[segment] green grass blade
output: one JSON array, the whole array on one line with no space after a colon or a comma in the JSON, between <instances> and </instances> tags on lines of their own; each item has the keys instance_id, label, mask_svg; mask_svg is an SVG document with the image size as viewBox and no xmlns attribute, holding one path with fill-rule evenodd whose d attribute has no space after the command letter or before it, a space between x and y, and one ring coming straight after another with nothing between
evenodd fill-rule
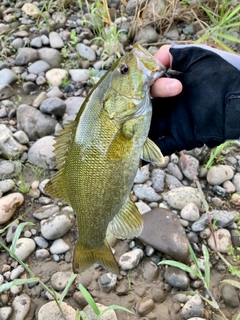
<instances>
[{"instance_id":1,"label":"green grass blade","mask_svg":"<svg viewBox=\"0 0 240 320\"><path fill-rule=\"evenodd\" d=\"M203 243L202 248L204 259L204 263L205 275L205 279L207 287L208 289L210 286L210 272L209 257L209 253L207 248Z\"/></svg>"},{"instance_id":2,"label":"green grass blade","mask_svg":"<svg viewBox=\"0 0 240 320\"><path fill-rule=\"evenodd\" d=\"M231 10L231 11L228 16L226 20L227 22L231 21L232 17L233 18L235 19L240 17L238 16L240 9L240 5L238 5L235 9Z\"/></svg>"},{"instance_id":3,"label":"green grass blade","mask_svg":"<svg viewBox=\"0 0 240 320\"><path fill-rule=\"evenodd\" d=\"M235 28L240 26L240 22L232 22L232 23L224 25L219 28L220 29L222 30L223 29Z\"/></svg>"},{"instance_id":4,"label":"green grass blade","mask_svg":"<svg viewBox=\"0 0 240 320\"><path fill-rule=\"evenodd\" d=\"M234 280L228 279L224 279L226 280L222 280L221 283L227 283L232 285L239 289L240 289L240 282Z\"/></svg>"},{"instance_id":5,"label":"green grass blade","mask_svg":"<svg viewBox=\"0 0 240 320\"><path fill-rule=\"evenodd\" d=\"M80 319L86 320L90 320L89 319L87 315L84 311L80 311L79 313L80 315Z\"/></svg>"},{"instance_id":6,"label":"green grass blade","mask_svg":"<svg viewBox=\"0 0 240 320\"><path fill-rule=\"evenodd\" d=\"M135 313L126 308L121 306L116 305L112 305L108 307L101 312L100 316L101 316L106 312L110 310L118 309L121 310L125 311L129 313L133 314Z\"/></svg>"},{"instance_id":7,"label":"green grass blade","mask_svg":"<svg viewBox=\"0 0 240 320\"><path fill-rule=\"evenodd\" d=\"M196 256L190 244L188 244L190 254L196 267L197 267L198 272L201 274L201 273L198 261Z\"/></svg>"},{"instance_id":8,"label":"green grass blade","mask_svg":"<svg viewBox=\"0 0 240 320\"><path fill-rule=\"evenodd\" d=\"M97 316L100 316L100 311L94 300L90 294L81 283L79 286L79 289L90 306L94 312Z\"/></svg>"},{"instance_id":9,"label":"green grass blade","mask_svg":"<svg viewBox=\"0 0 240 320\"><path fill-rule=\"evenodd\" d=\"M59 300L60 304L63 301L70 287L76 278L77 276L77 274L72 273L65 288L62 293Z\"/></svg>"},{"instance_id":10,"label":"green grass blade","mask_svg":"<svg viewBox=\"0 0 240 320\"><path fill-rule=\"evenodd\" d=\"M164 260L157 264L160 265L164 265L164 264L172 266L177 267L189 273L191 273L195 275L196 276L201 279L202 277L201 273L200 273L192 268L180 262L178 262L171 260Z\"/></svg>"},{"instance_id":11,"label":"green grass blade","mask_svg":"<svg viewBox=\"0 0 240 320\"><path fill-rule=\"evenodd\" d=\"M216 34L220 37L221 37L230 41L240 43L240 39L236 38L236 37L221 33Z\"/></svg>"},{"instance_id":12,"label":"green grass blade","mask_svg":"<svg viewBox=\"0 0 240 320\"><path fill-rule=\"evenodd\" d=\"M214 302L206 298L200 294L198 293L201 298L211 306L213 307L213 308L218 310L219 308L219 306Z\"/></svg>"},{"instance_id":13,"label":"green grass blade","mask_svg":"<svg viewBox=\"0 0 240 320\"><path fill-rule=\"evenodd\" d=\"M39 280L36 276L35 278L23 279L16 279L10 282L5 283L0 286L0 293L4 291L6 291L10 289L13 285L21 285L28 284L34 282L38 282Z\"/></svg>"},{"instance_id":14,"label":"green grass blade","mask_svg":"<svg viewBox=\"0 0 240 320\"><path fill-rule=\"evenodd\" d=\"M218 19L215 19L214 15L217 16L216 14L215 14L211 11L205 7L201 5L200 6L205 12L213 24L214 22L214 25L218 25L219 24L217 20Z\"/></svg>"},{"instance_id":15,"label":"green grass blade","mask_svg":"<svg viewBox=\"0 0 240 320\"><path fill-rule=\"evenodd\" d=\"M31 222L22 222L24 223L20 223L15 232L14 235L12 242L11 249L12 252L15 253L16 247L17 242L21 234L21 233L25 226L32 226L35 224Z\"/></svg>"},{"instance_id":16,"label":"green grass blade","mask_svg":"<svg viewBox=\"0 0 240 320\"><path fill-rule=\"evenodd\" d=\"M214 41L222 47L222 48L231 53L236 53L232 50L220 40L218 38L211 36L212 40Z\"/></svg>"}]
</instances>

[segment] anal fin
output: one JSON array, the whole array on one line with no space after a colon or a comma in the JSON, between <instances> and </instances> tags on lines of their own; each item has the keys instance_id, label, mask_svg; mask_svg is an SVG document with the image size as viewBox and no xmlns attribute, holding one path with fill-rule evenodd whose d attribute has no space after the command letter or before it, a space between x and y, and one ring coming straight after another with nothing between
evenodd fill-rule
<instances>
[{"instance_id":1,"label":"anal fin","mask_svg":"<svg viewBox=\"0 0 240 320\"><path fill-rule=\"evenodd\" d=\"M110 230L115 237L122 239L128 239L136 237L141 233L143 226L143 220L141 215L139 212L137 207L134 202L132 202L130 198L128 200L123 207L109 224Z\"/></svg>"},{"instance_id":2,"label":"anal fin","mask_svg":"<svg viewBox=\"0 0 240 320\"><path fill-rule=\"evenodd\" d=\"M148 138L147 138L144 145L142 152L141 159L147 161L147 162L158 163L162 163L164 162L164 158L160 150L156 144L151 140Z\"/></svg>"}]
</instances>

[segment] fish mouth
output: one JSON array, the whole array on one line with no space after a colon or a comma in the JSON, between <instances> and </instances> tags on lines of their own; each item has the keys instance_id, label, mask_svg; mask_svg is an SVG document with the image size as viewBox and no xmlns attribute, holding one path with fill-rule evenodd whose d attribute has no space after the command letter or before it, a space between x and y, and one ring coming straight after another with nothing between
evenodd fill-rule
<instances>
[{"instance_id":1,"label":"fish mouth","mask_svg":"<svg viewBox=\"0 0 240 320\"><path fill-rule=\"evenodd\" d=\"M140 45L136 44L133 49L133 51L135 55L137 60L138 66L143 72L147 78L146 81L150 87L156 80L157 79L161 77L166 73L167 69L162 63L155 58L145 49Z\"/></svg>"}]
</instances>

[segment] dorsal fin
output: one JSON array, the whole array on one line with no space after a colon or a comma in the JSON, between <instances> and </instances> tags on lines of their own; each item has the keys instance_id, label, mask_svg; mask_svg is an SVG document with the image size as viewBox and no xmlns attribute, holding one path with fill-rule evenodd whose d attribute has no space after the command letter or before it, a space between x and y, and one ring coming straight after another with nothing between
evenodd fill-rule
<instances>
[{"instance_id":1,"label":"dorsal fin","mask_svg":"<svg viewBox=\"0 0 240 320\"><path fill-rule=\"evenodd\" d=\"M68 123L64 125L64 129L57 131L58 135L55 139L55 145L54 143L55 150L54 150L56 158L56 167L58 171L54 176L47 184L45 187L45 192L54 197L59 198L69 203L68 195L67 194L66 181L64 175L64 167L66 158L68 154L68 149L70 145L70 141L72 140L72 137L75 132L76 121L68 121Z\"/></svg>"}]
</instances>

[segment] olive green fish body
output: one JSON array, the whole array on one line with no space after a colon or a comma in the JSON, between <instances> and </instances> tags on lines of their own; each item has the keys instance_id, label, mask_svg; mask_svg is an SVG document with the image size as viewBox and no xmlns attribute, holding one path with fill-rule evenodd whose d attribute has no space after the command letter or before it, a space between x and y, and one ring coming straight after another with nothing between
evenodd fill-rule
<instances>
[{"instance_id":1,"label":"olive green fish body","mask_svg":"<svg viewBox=\"0 0 240 320\"><path fill-rule=\"evenodd\" d=\"M67 125L56 140L56 155L58 172L48 184L45 189L50 194L61 198L68 202L76 212L79 234L74 253L73 266L74 270L81 272L96 262L113 272L118 274L118 266L106 241L106 232L109 222L112 233L120 238L130 238L138 235L142 229L142 218L135 205L129 197L131 189L139 164L140 158L161 162L161 154L159 150L147 137L151 119L151 105L149 93L149 87L152 82L163 73L163 69L159 70L156 60L143 49L136 45L135 50L121 59L107 74L92 91L81 108L75 121Z\"/></svg>"}]
</instances>

